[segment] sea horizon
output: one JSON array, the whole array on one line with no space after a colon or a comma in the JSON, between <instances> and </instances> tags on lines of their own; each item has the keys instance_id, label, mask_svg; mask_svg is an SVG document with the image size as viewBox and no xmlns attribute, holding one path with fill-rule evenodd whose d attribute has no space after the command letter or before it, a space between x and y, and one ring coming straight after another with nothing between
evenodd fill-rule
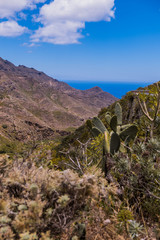
<instances>
[{"instance_id":1,"label":"sea horizon","mask_svg":"<svg viewBox=\"0 0 160 240\"><path fill-rule=\"evenodd\" d=\"M76 89L82 90L86 90L97 86L101 88L103 91L107 92L120 99L128 92L134 90L138 89L140 87L145 87L149 85L155 83L153 82L106 82L92 81L94 82L88 81L79 81L63 80L63 82L65 82L71 86L72 87Z\"/></svg>"}]
</instances>

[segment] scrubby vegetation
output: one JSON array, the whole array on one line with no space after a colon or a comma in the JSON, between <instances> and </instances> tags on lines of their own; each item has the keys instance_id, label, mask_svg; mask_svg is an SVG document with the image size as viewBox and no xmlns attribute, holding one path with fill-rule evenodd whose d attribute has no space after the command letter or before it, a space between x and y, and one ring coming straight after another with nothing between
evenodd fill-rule
<instances>
[{"instance_id":1,"label":"scrubby vegetation","mask_svg":"<svg viewBox=\"0 0 160 240\"><path fill-rule=\"evenodd\" d=\"M111 184L104 178L100 170L92 167L81 177L75 172L68 170L62 171L45 169L44 167L38 168L31 162L24 163L19 160L11 164L7 164L5 157L1 158L0 173L1 171L0 186L1 190L0 201L0 239L98 239L140 239L144 236L153 239L153 231L158 235L159 227L158 225L160 200L158 196L159 187L158 182L159 175L154 162L151 159L143 158L143 162L141 154L138 160L134 154L130 160L125 155L121 156L121 161L118 160L120 156L114 155L114 167L111 172L114 180ZM155 154L153 151L150 157Z\"/></svg>"},{"instance_id":2,"label":"scrubby vegetation","mask_svg":"<svg viewBox=\"0 0 160 240\"><path fill-rule=\"evenodd\" d=\"M126 123L125 116L122 115L123 99L120 106L119 103L101 111L98 118L97 117L92 120L88 120L86 124L69 137L65 138L59 146L59 142L35 142L17 154L5 154L6 152L1 152L0 163L0 239L7 240L61 240L111 240L151 239L160 240L160 166L159 115L160 101L159 84L144 92L138 92L138 100L137 105L140 100L142 105L154 122L154 126L146 114L141 113L141 121L134 119L134 123ZM130 93L127 97L131 97Z\"/></svg>"}]
</instances>

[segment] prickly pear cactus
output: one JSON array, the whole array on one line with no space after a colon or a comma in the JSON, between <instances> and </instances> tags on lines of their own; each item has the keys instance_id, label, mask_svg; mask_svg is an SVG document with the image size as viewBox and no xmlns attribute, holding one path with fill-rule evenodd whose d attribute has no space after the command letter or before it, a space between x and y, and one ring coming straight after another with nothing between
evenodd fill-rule
<instances>
[{"instance_id":1,"label":"prickly pear cactus","mask_svg":"<svg viewBox=\"0 0 160 240\"><path fill-rule=\"evenodd\" d=\"M122 125L122 108L120 104L118 103L116 103L115 108L115 114L117 117L117 121L118 125Z\"/></svg>"},{"instance_id":2,"label":"prickly pear cactus","mask_svg":"<svg viewBox=\"0 0 160 240\"><path fill-rule=\"evenodd\" d=\"M106 122L107 120L108 125L110 125L111 117L109 112L107 112L105 116Z\"/></svg>"},{"instance_id":3,"label":"prickly pear cactus","mask_svg":"<svg viewBox=\"0 0 160 240\"><path fill-rule=\"evenodd\" d=\"M111 129L119 136L122 141L125 141L126 139L127 144L136 137L138 130L137 126L133 124L122 125L122 109L120 104L118 103L116 103L115 110L115 115L111 117L109 113L107 111L105 118ZM101 133L105 133L107 130L103 123L102 122L98 117L94 117L96 118L93 118L92 123L95 127L92 128L92 131L94 136L98 136Z\"/></svg>"},{"instance_id":4,"label":"prickly pear cactus","mask_svg":"<svg viewBox=\"0 0 160 240\"><path fill-rule=\"evenodd\" d=\"M137 126L135 125L130 125L130 126L126 128L119 134L120 137L124 142L127 138L129 142L129 140L134 140L135 136L136 137L138 130Z\"/></svg>"},{"instance_id":5,"label":"prickly pear cactus","mask_svg":"<svg viewBox=\"0 0 160 240\"><path fill-rule=\"evenodd\" d=\"M92 129L92 133L94 137L96 137L100 134L102 133L98 128L94 127Z\"/></svg>"},{"instance_id":6,"label":"prickly pear cactus","mask_svg":"<svg viewBox=\"0 0 160 240\"><path fill-rule=\"evenodd\" d=\"M104 147L105 153L110 153L110 135L108 131L105 131L104 136Z\"/></svg>"},{"instance_id":7,"label":"prickly pear cactus","mask_svg":"<svg viewBox=\"0 0 160 240\"><path fill-rule=\"evenodd\" d=\"M110 126L112 130L116 133L117 131L117 116L115 115L111 118L110 122Z\"/></svg>"},{"instance_id":8,"label":"prickly pear cactus","mask_svg":"<svg viewBox=\"0 0 160 240\"><path fill-rule=\"evenodd\" d=\"M113 132L110 137L110 133L109 132L100 119L96 117L97 118L94 118L92 122L94 126L92 129L93 136L98 136L100 134L104 134L104 138L103 153L102 167L102 171L106 173L104 174L107 175L106 169L107 160L107 156L115 153L119 150L120 144L120 139L117 133ZM113 129L116 131L117 125L116 121L114 122L112 118Z\"/></svg>"},{"instance_id":9,"label":"prickly pear cactus","mask_svg":"<svg viewBox=\"0 0 160 240\"><path fill-rule=\"evenodd\" d=\"M102 122L98 117L94 117L92 121L93 125L103 133L106 131L106 128Z\"/></svg>"},{"instance_id":10,"label":"prickly pear cactus","mask_svg":"<svg viewBox=\"0 0 160 240\"><path fill-rule=\"evenodd\" d=\"M133 124L122 125L122 108L121 106L118 102L115 107L115 115L111 117L109 112L108 114L108 111L105 116L105 119L107 123L110 127L112 131L111 133L110 133L102 122L98 117L93 118L92 123L95 126L92 129L93 136L97 136L100 134L104 134L103 159L102 168L103 171L105 168L106 160L107 162L106 156L110 155L111 156L115 154L115 153L119 151L121 143L121 140L125 142L126 146L128 146L131 140L134 140L137 134L138 130L137 126Z\"/></svg>"},{"instance_id":11,"label":"prickly pear cactus","mask_svg":"<svg viewBox=\"0 0 160 240\"><path fill-rule=\"evenodd\" d=\"M120 138L118 134L114 132L111 134L110 147L110 154L113 155L117 152L119 151L120 145Z\"/></svg>"}]
</instances>

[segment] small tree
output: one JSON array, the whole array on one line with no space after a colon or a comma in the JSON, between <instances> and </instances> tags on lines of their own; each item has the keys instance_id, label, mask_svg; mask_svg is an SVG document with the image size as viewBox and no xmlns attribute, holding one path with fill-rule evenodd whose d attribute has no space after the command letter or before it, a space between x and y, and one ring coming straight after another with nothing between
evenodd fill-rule
<instances>
[{"instance_id":1,"label":"small tree","mask_svg":"<svg viewBox=\"0 0 160 240\"><path fill-rule=\"evenodd\" d=\"M157 121L157 117L160 116L160 86L159 88L160 82L154 84L149 86L148 89L148 90L141 91L136 93L137 99L141 109L144 115L148 120L150 124L150 137L153 138L153 133L155 126L156 128Z\"/></svg>"}]
</instances>

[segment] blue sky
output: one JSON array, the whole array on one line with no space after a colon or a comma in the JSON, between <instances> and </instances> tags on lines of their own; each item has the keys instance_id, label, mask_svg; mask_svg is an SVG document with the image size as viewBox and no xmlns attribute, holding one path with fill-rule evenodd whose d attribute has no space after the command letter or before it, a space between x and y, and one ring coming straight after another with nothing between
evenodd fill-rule
<instances>
[{"instance_id":1,"label":"blue sky","mask_svg":"<svg viewBox=\"0 0 160 240\"><path fill-rule=\"evenodd\" d=\"M154 82L160 80L160 0L65 0L57 0L53 1L49 0L0 0L0 56L12 62L17 65L21 64L41 70L50 75L60 80L91 81L105 81L150 82Z\"/></svg>"}]
</instances>

